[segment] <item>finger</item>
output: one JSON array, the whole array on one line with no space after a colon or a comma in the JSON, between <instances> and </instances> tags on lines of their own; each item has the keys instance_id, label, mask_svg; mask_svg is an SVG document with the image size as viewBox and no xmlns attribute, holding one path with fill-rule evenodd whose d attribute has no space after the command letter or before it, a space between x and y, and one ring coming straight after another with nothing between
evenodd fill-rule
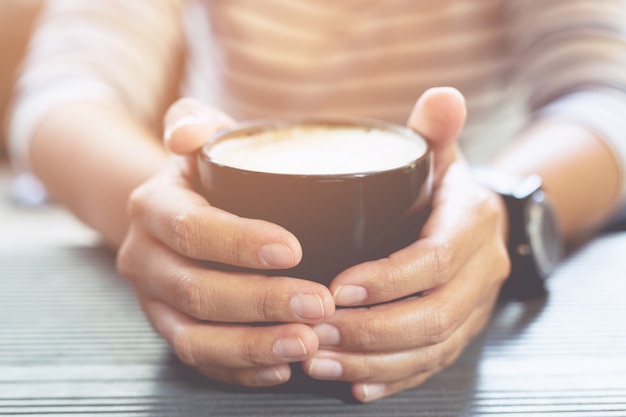
<instances>
[{"instance_id":1,"label":"finger","mask_svg":"<svg viewBox=\"0 0 626 417\"><path fill-rule=\"evenodd\" d=\"M132 192L129 201L129 212L132 219L143 226L147 231L173 250L185 256L195 259L212 261L249 268L286 268L295 266L301 260L302 250L296 237L280 226L265 221L242 218L213 207L194 191L176 174L176 170L171 169L159 174Z\"/></svg>"},{"instance_id":2,"label":"finger","mask_svg":"<svg viewBox=\"0 0 626 417\"><path fill-rule=\"evenodd\" d=\"M484 251L485 241L492 239L500 239L501 234L495 235L499 228L503 228L501 203L496 196L467 179L465 167L454 164L447 176L451 184L445 183L438 189L431 214L423 229L421 237L417 242L383 259L361 264L344 271L333 280L330 287L337 305L348 306L369 305L390 301L436 288L449 282L466 263L480 250ZM503 240L498 242L501 246L494 249L494 259L507 258Z\"/></svg>"},{"instance_id":3,"label":"finger","mask_svg":"<svg viewBox=\"0 0 626 417\"><path fill-rule=\"evenodd\" d=\"M304 362L304 369L312 378L327 380L339 380L352 382L389 383L409 379L419 374L432 374L452 364L463 350L468 343L487 323L493 304L490 299L472 312L471 316L467 319L451 337L440 343L419 348L396 352L373 353L321 350L312 358Z\"/></svg>"},{"instance_id":4,"label":"finger","mask_svg":"<svg viewBox=\"0 0 626 417\"><path fill-rule=\"evenodd\" d=\"M315 327L322 346L356 352L390 352L407 350L441 343L449 338L470 316L475 308L483 303L486 297L499 290L505 276L502 272L505 268L492 260L490 248L483 256L475 257L458 273L458 277L446 284L426 294L368 308L338 309L329 321Z\"/></svg>"},{"instance_id":5,"label":"finger","mask_svg":"<svg viewBox=\"0 0 626 417\"><path fill-rule=\"evenodd\" d=\"M233 119L221 111L210 107L194 99L188 98L182 98L173 104L166 113L164 122L165 126L164 141L167 148L174 153L181 155L186 155L195 151L201 147L219 130L230 127L235 123Z\"/></svg>"},{"instance_id":6,"label":"finger","mask_svg":"<svg viewBox=\"0 0 626 417\"><path fill-rule=\"evenodd\" d=\"M142 305L151 323L158 333L162 335L180 360L191 367L208 369L212 367L240 369L253 368L264 368L304 360L317 352L318 342L316 335L309 326L295 323L269 326L254 326L221 324L197 321L160 302L143 298Z\"/></svg>"},{"instance_id":7,"label":"finger","mask_svg":"<svg viewBox=\"0 0 626 417\"><path fill-rule=\"evenodd\" d=\"M435 372L430 373L425 373L416 375L409 380L398 382L394 384L374 383L354 383L352 386L352 394L355 399L364 403L374 401L382 398L391 396L395 394L420 385L430 378Z\"/></svg>"},{"instance_id":8,"label":"finger","mask_svg":"<svg viewBox=\"0 0 626 417\"><path fill-rule=\"evenodd\" d=\"M461 354L463 349L460 349L455 351L439 364L440 366L428 368L423 372L408 376L407 378L386 383L376 382L357 382L352 385L352 392L355 399L364 402L368 402L392 395L420 385L429 378L455 362ZM493 293L490 301L484 305L489 307L483 313L477 316L483 320L478 322L474 325L469 327L468 340L472 339L488 322L493 306L497 297L497 293Z\"/></svg>"},{"instance_id":9,"label":"finger","mask_svg":"<svg viewBox=\"0 0 626 417\"><path fill-rule=\"evenodd\" d=\"M427 90L417 101L408 120L408 126L418 132L427 139L433 150L434 154L435 178L440 178L450 164L458 158L458 152L456 148L456 142L466 120L467 112L464 96L456 89L449 87L440 87Z\"/></svg>"},{"instance_id":10,"label":"finger","mask_svg":"<svg viewBox=\"0 0 626 417\"><path fill-rule=\"evenodd\" d=\"M284 277L268 277L263 275L239 272L239 273L208 269L175 253L140 234L134 228L130 230L132 244L124 245L120 250L118 256L118 268L122 274L128 278L140 293L162 301L181 312L200 320L210 320L216 322L294 322L317 323L330 317L334 312L334 304L328 289L323 285L310 281Z\"/></svg>"},{"instance_id":11,"label":"finger","mask_svg":"<svg viewBox=\"0 0 626 417\"><path fill-rule=\"evenodd\" d=\"M214 366L197 368L202 374L211 379L227 383L251 387L262 387L273 386L285 383L291 378L291 369L289 365L285 364L270 366L241 369L227 368Z\"/></svg>"}]
</instances>

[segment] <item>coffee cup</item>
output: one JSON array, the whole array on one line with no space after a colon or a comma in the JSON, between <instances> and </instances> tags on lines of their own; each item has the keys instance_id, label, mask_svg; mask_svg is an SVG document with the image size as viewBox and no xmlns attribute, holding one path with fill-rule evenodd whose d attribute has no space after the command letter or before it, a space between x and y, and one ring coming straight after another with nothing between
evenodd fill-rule
<instances>
[{"instance_id":1,"label":"coffee cup","mask_svg":"<svg viewBox=\"0 0 626 417\"><path fill-rule=\"evenodd\" d=\"M216 133L197 154L197 189L211 205L243 217L264 220L278 224L294 234L302 246L302 260L295 268L261 272L265 274L277 274L313 280L326 285L340 272L356 264L385 257L415 241L430 211L432 187L432 159L428 143L417 133L405 127L374 120L345 118L341 119L301 119L252 121Z\"/></svg>"}]
</instances>

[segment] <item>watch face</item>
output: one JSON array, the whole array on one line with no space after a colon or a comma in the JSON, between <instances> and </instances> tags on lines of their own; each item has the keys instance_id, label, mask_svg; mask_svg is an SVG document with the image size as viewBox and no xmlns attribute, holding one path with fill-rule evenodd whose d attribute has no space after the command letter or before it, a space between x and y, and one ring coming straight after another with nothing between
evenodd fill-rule
<instances>
[{"instance_id":1,"label":"watch face","mask_svg":"<svg viewBox=\"0 0 626 417\"><path fill-rule=\"evenodd\" d=\"M555 215L550 205L546 202L545 195L542 191L537 191L531 197L527 209L527 230L532 250L532 254L539 272L542 278L547 276L553 270L560 260L562 255L562 250L560 234Z\"/></svg>"}]
</instances>

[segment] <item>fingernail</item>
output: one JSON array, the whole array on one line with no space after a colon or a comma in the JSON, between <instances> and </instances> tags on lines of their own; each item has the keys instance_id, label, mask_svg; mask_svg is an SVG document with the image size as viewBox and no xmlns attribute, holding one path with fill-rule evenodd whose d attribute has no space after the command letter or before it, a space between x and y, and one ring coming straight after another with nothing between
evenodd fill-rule
<instances>
[{"instance_id":1,"label":"fingernail","mask_svg":"<svg viewBox=\"0 0 626 417\"><path fill-rule=\"evenodd\" d=\"M317 335L321 346L335 346L339 345L340 341L340 334L338 329L334 326L330 324L326 323L321 324L313 327L313 329Z\"/></svg>"},{"instance_id":2,"label":"fingernail","mask_svg":"<svg viewBox=\"0 0 626 417\"><path fill-rule=\"evenodd\" d=\"M306 347L301 339L297 337L287 337L276 341L273 346L273 353L278 357L284 359L301 359L307 356L307 351Z\"/></svg>"},{"instance_id":3,"label":"fingernail","mask_svg":"<svg viewBox=\"0 0 626 417\"><path fill-rule=\"evenodd\" d=\"M270 385L279 384L285 382L289 378L281 373L280 369L275 367L263 369L257 372L256 377L258 382L262 385Z\"/></svg>"},{"instance_id":4,"label":"fingernail","mask_svg":"<svg viewBox=\"0 0 626 417\"><path fill-rule=\"evenodd\" d=\"M338 362L331 359L320 358L318 359L313 359L309 365L308 374L314 378L323 379L335 379L339 378L343 374L343 370L342 365Z\"/></svg>"},{"instance_id":5,"label":"fingernail","mask_svg":"<svg viewBox=\"0 0 626 417\"><path fill-rule=\"evenodd\" d=\"M174 131L181 127L185 125L191 125L198 124L202 123L202 119L196 114L191 113L184 116L177 120L173 123L167 127L164 133L164 138L167 142L170 139Z\"/></svg>"},{"instance_id":6,"label":"fingernail","mask_svg":"<svg viewBox=\"0 0 626 417\"><path fill-rule=\"evenodd\" d=\"M364 287L352 285L345 285L337 288L337 289L333 295L336 305L348 306L360 304L367 300L368 295L367 291Z\"/></svg>"},{"instance_id":7,"label":"fingernail","mask_svg":"<svg viewBox=\"0 0 626 417\"><path fill-rule=\"evenodd\" d=\"M362 387L363 397L363 401L367 402L375 400L383 397L385 393L385 384L363 384Z\"/></svg>"},{"instance_id":8,"label":"fingernail","mask_svg":"<svg viewBox=\"0 0 626 417\"><path fill-rule=\"evenodd\" d=\"M323 318L325 314L324 306L320 297L316 294L298 294L290 300L290 304L289 304L292 314L301 319L317 320Z\"/></svg>"},{"instance_id":9,"label":"fingernail","mask_svg":"<svg viewBox=\"0 0 626 417\"><path fill-rule=\"evenodd\" d=\"M259 254L262 262L264 262L267 266L280 268L293 266L295 261L293 253L288 246L282 243L270 243L261 247Z\"/></svg>"}]
</instances>

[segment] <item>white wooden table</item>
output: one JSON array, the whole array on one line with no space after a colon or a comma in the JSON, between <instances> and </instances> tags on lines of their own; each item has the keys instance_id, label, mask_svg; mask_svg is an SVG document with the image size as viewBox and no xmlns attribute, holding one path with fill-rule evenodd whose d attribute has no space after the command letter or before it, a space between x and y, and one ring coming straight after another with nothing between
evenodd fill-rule
<instances>
[{"instance_id":1,"label":"white wooden table","mask_svg":"<svg viewBox=\"0 0 626 417\"><path fill-rule=\"evenodd\" d=\"M354 404L348 400L347 387L339 383L299 383L273 389L251 390L209 382L180 364L169 352L164 342L150 329L125 282L115 272L113 255L98 246L95 236L60 208L21 209L10 205L6 198L6 169L1 181L0 226L0 415L46 415L63 416L88 415L144 416L148 415L215 416L484 416L503 415L526 416L626 416L626 231L601 236L566 260L549 282L550 296L527 303L508 303L499 308L486 331L467 349L457 363L420 387L368 405Z\"/></svg>"}]
</instances>

